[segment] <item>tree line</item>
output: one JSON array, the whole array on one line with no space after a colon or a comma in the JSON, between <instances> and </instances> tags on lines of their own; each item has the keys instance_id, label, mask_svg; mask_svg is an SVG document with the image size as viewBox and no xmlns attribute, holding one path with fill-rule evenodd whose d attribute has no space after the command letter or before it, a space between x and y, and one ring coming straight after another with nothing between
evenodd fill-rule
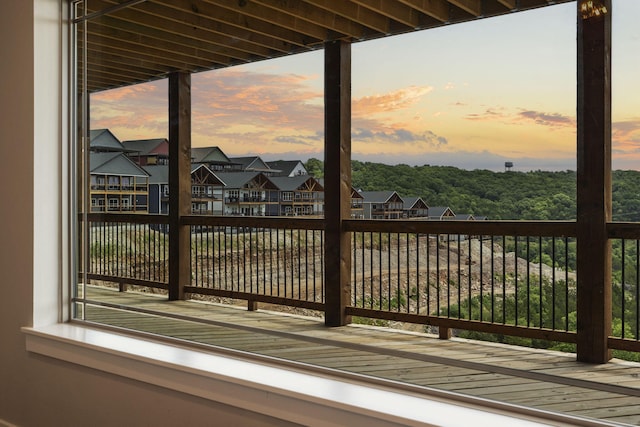
<instances>
[{"instance_id":1,"label":"tree line","mask_svg":"<svg viewBox=\"0 0 640 427\"><path fill-rule=\"evenodd\" d=\"M466 170L448 166L411 166L404 164L390 165L352 160L352 184L354 188L366 191L396 190L401 196L420 196L430 206L449 206L456 214L471 214L495 220L576 220L576 171L539 171L519 172L515 171L495 172L487 170ZM640 171L615 170L612 179L613 221L640 222ZM306 162L307 171L316 177L323 177L323 161L313 158Z\"/></svg>"}]
</instances>

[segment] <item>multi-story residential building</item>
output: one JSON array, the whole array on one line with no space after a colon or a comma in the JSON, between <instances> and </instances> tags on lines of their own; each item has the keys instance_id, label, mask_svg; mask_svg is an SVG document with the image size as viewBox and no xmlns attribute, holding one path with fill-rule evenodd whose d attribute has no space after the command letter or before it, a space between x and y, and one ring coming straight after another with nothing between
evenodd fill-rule
<instances>
[{"instance_id":1,"label":"multi-story residential building","mask_svg":"<svg viewBox=\"0 0 640 427\"><path fill-rule=\"evenodd\" d=\"M148 209L148 174L122 153L112 152L104 152L100 153L90 153L90 195L92 212L127 212L146 213Z\"/></svg>"},{"instance_id":2,"label":"multi-story residential building","mask_svg":"<svg viewBox=\"0 0 640 427\"><path fill-rule=\"evenodd\" d=\"M294 177L282 176L270 177L270 180L275 184L278 189L278 203L269 205L268 210L268 215L289 216L306 216L315 215L319 216L323 215L323 199L319 196L323 193L324 189L316 179L308 175L299 175Z\"/></svg>"},{"instance_id":3,"label":"multi-story residential building","mask_svg":"<svg viewBox=\"0 0 640 427\"><path fill-rule=\"evenodd\" d=\"M428 217L428 212L429 208L425 201L420 197L403 197L403 218L423 218Z\"/></svg>"},{"instance_id":4,"label":"multi-story residential building","mask_svg":"<svg viewBox=\"0 0 640 427\"><path fill-rule=\"evenodd\" d=\"M437 206L435 207L429 207L428 212L428 218L431 220L451 220L455 218L455 214L449 207Z\"/></svg>"},{"instance_id":5,"label":"multi-story residential building","mask_svg":"<svg viewBox=\"0 0 640 427\"><path fill-rule=\"evenodd\" d=\"M272 171L270 172L270 176L282 176L291 177L303 175L308 175L308 172L303 163L299 160L279 160L277 161L271 161L266 163Z\"/></svg>"},{"instance_id":6,"label":"multi-story residential building","mask_svg":"<svg viewBox=\"0 0 640 427\"><path fill-rule=\"evenodd\" d=\"M240 165L241 171L261 172L265 173L268 177L274 171L270 168L268 164L262 160L259 156L248 156L246 157L230 157L231 162Z\"/></svg>"},{"instance_id":7,"label":"multi-story residential building","mask_svg":"<svg viewBox=\"0 0 640 427\"><path fill-rule=\"evenodd\" d=\"M267 206L271 204L277 204L278 188L266 175L260 172L217 172L216 174L220 180L224 183L224 200L223 215L264 216L268 214Z\"/></svg>"},{"instance_id":8,"label":"multi-story residential building","mask_svg":"<svg viewBox=\"0 0 640 427\"><path fill-rule=\"evenodd\" d=\"M219 171L242 171L242 165L234 162L217 146L212 146L208 147L191 147L191 153L192 163L206 165L211 170L216 172Z\"/></svg>"},{"instance_id":9,"label":"multi-story residential building","mask_svg":"<svg viewBox=\"0 0 640 427\"><path fill-rule=\"evenodd\" d=\"M89 159L90 177L90 194L91 212L127 212L144 213L148 212L148 174L125 155L126 149L109 129L90 130L90 155Z\"/></svg>"},{"instance_id":10,"label":"multi-story residential building","mask_svg":"<svg viewBox=\"0 0 640 427\"><path fill-rule=\"evenodd\" d=\"M124 153L126 150L121 141L108 129L96 129L90 131L90 151L95 153L100 152L115 152Z\"/></svg>"},{"instance_id":11,"label":"multi-story residential building","mask_svg":"<svg viewBox=\"0 0 640 427\"><path fill-rule=\"evenodd\" d=\"M157 139L134 140L123 141L122 144L126 150L128 156L140 166L155 165L168 165L168 158L169 144L167 138L155 138Z\"/></svg>"},{"instance_id":12,"label":"multi-story residential building","mask_svg":"<svg viewBox=\"0 0 640 427\"><path fill-rule=\"evenodd\" d=\"M217 175L204 165L199 164L192 166L191 176L192 190L191 201L193 214L202 215L223 215L223 191L224 183L219 179ZM150 175L149 182L149 212L154 213L167 214L169 210L169 201L168 166L164 165L157 165L153 166L146 166L145 169Z\"/></svg>"},{"instance_id":13,"label":"multi-story residential building","mask_svg":"<svg viewBox=\"0 0 640 427\"><path fill-rule=\"evenodd\" d=\"M394 191L361 191L360 193L363 198L364 218L367 219L400 219L403 215L404 200Z\"/></svg>"},{"instance_id":14,"label":"multi-story residential building","mask_svg":"<svg viewBox=\"0 0 640 427\"><path fill-rule=\"evenodd\" d=\"M351 219L364 219L364 197L356 190L352 186L351 191Z\"/></svg>"},{"instance_id":15,"label":"multi-story residential building","mask_svg":"<svg viewBox=\"0 0 640 427\"><path fill-rule=\"evenodd\" d=\"M352 186L351 189L351 213L350 215L351 219L364 219L364 199L360 192ZM324 191L318 195L321 199L323 207L323 213L324 211ZM324 178L318 178L317 180L324 189Z\"/></svg>"}]
</instances>

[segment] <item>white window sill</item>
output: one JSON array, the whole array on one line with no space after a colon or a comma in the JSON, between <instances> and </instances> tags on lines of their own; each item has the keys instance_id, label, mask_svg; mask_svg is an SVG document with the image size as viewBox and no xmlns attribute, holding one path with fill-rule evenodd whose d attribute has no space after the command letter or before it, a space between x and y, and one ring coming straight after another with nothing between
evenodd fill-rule
<instances>
[{"instance_id":1,"label":"white window sill","mask_svg":"<svg viewBox=\"0 0 640 427\"><path fill-rule=\"evenodd\" d=\"M471 398L460 398L448 393L434 391L432 396L418 395L377 387L364 382L334 378L217 354L209 352L72 324L58 324L45 327L25 328L27 350L36 353L162 387L296 423L315 426L360 425L374 426L395 424L451 426L472 425L479 427L503 425L516 426L573 424L577 419L505 405L501 410L498 405ZM593 425L604 425L594 421Z\"/></svg>"}]
</instances>

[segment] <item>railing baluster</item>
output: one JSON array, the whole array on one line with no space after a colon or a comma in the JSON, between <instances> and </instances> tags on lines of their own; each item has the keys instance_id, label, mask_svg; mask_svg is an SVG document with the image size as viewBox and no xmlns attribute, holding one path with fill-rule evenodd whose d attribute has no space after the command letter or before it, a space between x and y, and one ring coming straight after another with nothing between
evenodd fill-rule
<instances>
[{"instance_id":1,"label":"railing baluster","mask_svg":"<svg viewBox=\"0 0 640 427\"><path fill-rule=\"evenodd\" d=\"M483 272L484 274L483 267L484 263L483 254L483 247L482 236L479 240L479 290L480 312L480 321L482 322L484 319L484 306L483 289L484 281Z\"/></svg>"},{"instance_id":2,"label":"railing baluster","mask_svg":"<svg viewBox=\"0 0 640 427\"><path fill-rule=\"evenodd\" d=\"M491 323L495 323L495 285L494 258L495 260L494 253L494 237L492 234L490 237L491 250L490 255L491 255L490 264L490 276L491 274L490 281L490 299Z\"/></svg>"},{"instance_id":3,"label":"railing baluster","mask_svg":"<svg viewBox=\"0 0 640 427\"><path fill-rule=\"evenodd\" d=\"M462 259L461 240L461 236L459 233L457 236L457 250L458 256L457 279L457 296L458 314L457 318L460 319L462 315L462 265L463 260ZM468 240L471 241L470 237Z\"/></svg>"},{"instance_id":4,"label":"railing baluster","mask_svg":"<svg viewBox=\"0 0 640 427\"><path fill-rule=\"evenodd\" d=\"M451 317L451 290L450 285L451 281L450 274L451 269L450 258L451 251L450 244L450 239L451 235L449 233L447 236L447 265L446 277L447 285L446 283L447 293L447 317Z\"/></svg>"},{"instance_id":5,"label":"railing baluster","mask_svg":"<svg viewBox=\"0 0 640 427\"><path fill-rule=\"evenodd\" d=\"M625 267L626 267L625 261L626 255L625 239L621 239L621 281L620 285L621 289L621 302L620 300L621 308L621 338L624 339L625 337L625 326L626 308L625 283L626 271Z\"/></svg>"},{"instance_id":6,"label":"railing baluster","mask_svg":"<svg viewBox=\"0 0 640 427\"><path fill-rule=\"evenodd\" d=\"M635 338L636 340L640 339L640 240L636 240L636 268L635 275L636 273L635 294Z\"/></svg>"},{"instance_id":7,"label":"railing baluster","mask_svg":"<svg viewBox=\"0 0 640 427\"><path fill-rule=\"evenodd\" d=\"M518 326L519 316L519 293L518 286L519 282L518 271L518 241L519 237L515 235L514 240L514 280L515 296L514 300L515 310L515 325Z\"/></svg>"}]
</instances>

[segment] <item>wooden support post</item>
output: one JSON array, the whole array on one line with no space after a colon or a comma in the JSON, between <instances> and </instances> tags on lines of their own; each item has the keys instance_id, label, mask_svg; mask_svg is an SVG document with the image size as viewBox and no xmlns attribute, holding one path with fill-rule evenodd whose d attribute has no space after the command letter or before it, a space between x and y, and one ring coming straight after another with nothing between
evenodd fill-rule
<instances>
[{"instance_id":1,"label":"wooden support post","mask_svg":"<svg viewBox=\"0 0 640 427\"><path fill-rule=\"evenodd\" d=\"M181 217L190 214L191 204L191 96L190 92L191 78L190 73L176 72L169 75L169 300L178 300L184 298L184 286L189 286L191 281L190 256L190 227L181 224Z\"/></svg>"},{"instance_id":2,"label":"wooden support post","mask_svg":"<svg viewBox=\"0 0 640 427\"><path fill-rule=\"evenodd\" d=\"M606 230L606 225L611 219L611 57L611 0L605 0L601 2L606 8L606 13L590 17L583 16L582 4L587 2L578 1L577 104L577 320L577 360L590 363L605 363L612 357L606 341L611 332L611 247Z\"/></svg>"},{"instance_id":3,"label":"wooden support post","mask_svg":"<svg viewBox=\"0 0 640 427\"><path fill-rule=\"evenodd\" d=\"M325 161L324 165L325 191L325 247L324 251L325 269L324 273L325 295L325 325L330 326L340 326L350 323L351 319L345 313L345 309L350 300L351 292L350 276L351 272L351 244L348 233L343 232L341 220L350 218L351 174L351 44L341 41L325 43Z\"/></svg>"},{"instance_id":4,"label":"wooden support post","mask_svg":"<svg viewBox=\"0 0 640 427\"><path fill-rule=\"evenodd\" d=\"M452 330L449 328L440 326L439 328L438 326L439 339L443 340L447 340L451 338L452 336Z\"/></svg>"}]
</instances>

